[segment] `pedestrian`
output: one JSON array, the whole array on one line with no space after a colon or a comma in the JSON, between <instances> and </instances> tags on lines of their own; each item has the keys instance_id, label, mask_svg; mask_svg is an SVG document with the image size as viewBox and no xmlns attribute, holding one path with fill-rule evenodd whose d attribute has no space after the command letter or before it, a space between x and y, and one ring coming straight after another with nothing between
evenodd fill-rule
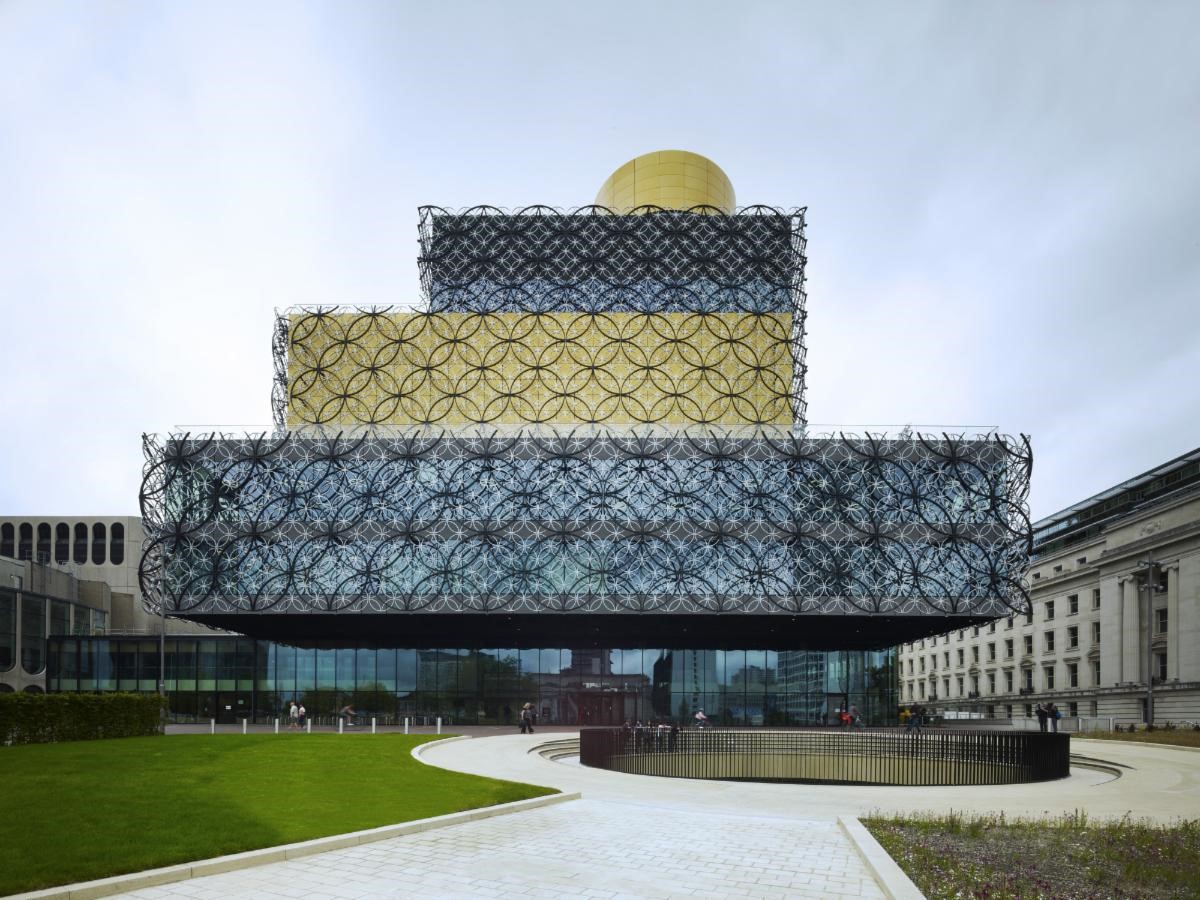
<instances>
[{"instance_id":1,"label":"pedestrian","mask_svg":"<svg viewBox=\"0 0 1200 900\"><path fill-rule=\"evenodd\" d=\"M307 711L303 704L301 703L298 708L298 722L299 728L304 729L307 724Z\"/></svg>"},{"instance_id":2,"label":"pedestrian","mask_svg":"<svg viewBox=\"0 0 1200 900\"><path fill-rule=\"evenodd\" d=\"M1036 707L1036 714L1039 725L1039 729L1042 733L1047 731L1047 725L1049 714L1045 705L1039 703Z\"/></svg>"},{"instance_id":3,"label":"pedestrian","mask_svg":"<svg viewBox=\"0 0 1200 900\"><path fill-rule=\"evenodd\" d=\"M341 709L339 714L346 728L354 724L353 719L354 721L355 712L353 706L348 704Z\"/></svg>"},{"instance_id":4,"label":"pedestrian","mask_svg":"<svg viewBox=\"0 0 1200 900\"><path fill-rule=\"evenodd\" d=\"M709 727L710 721L701 707L694 715L695 722L698 729L703 729Z\"/></svg>"},{"instance_id":5,"label":"pedestrian","mask_svg":"<svg viewBox=\"0 0 1200 900\"><path fill-rule=\"evenodd\" d=\"M520 733L524 734L528 733L530 734L534 733L534 716L532 704L527 701L522 708L519 715L520 723Z\"/></svg>"},{"instance_id":6,"label":"pedestrian","mask_svg":"<svg viewBox=\"0 0 1200 900\"><path fill-rule=\"evenodd\" d=\"M288 712L289 730L296 730L298 726L299 711L294 699L291 700Z\"/></svg>"},{"instance_id":7,"label":"pedestrian","mask_svg":"<svg viewBox=\"0 0 1200 900\"><path fill-rule=\"evenodd\" d=\"M1046 710L1048 723L1052 732L1058 733L1058 721L1062 716L1061 712L1054 703L1049 703Z\"/></svg>"},{"instance_id":8,"label":"pedestrian","mask_svg":"<svg viewBox=\"0 0 1200 900\"><path fill-rule=\"evenodd\" d=\"M924 720L924 708L920 705L916 705L912 709L906 730L919 733Z\"/></svg>"},{"instance_id":9,"label":"pedestrian","mask_svg":"<svg viewBox=\"0 0 1200 900\"><path fill-rule=\"evenodd\" d=\"M852 704L849 710L850 721L852 726L856 728L863 728L862 718L858 709L857 706Z\"/></svg>"}]
</instances>

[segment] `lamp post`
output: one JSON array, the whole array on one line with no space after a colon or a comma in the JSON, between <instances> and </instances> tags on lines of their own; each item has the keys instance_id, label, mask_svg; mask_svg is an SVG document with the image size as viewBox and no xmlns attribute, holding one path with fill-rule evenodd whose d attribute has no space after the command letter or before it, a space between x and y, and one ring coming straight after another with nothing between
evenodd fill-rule
<instances>
[{"instance_id":1,"label":"lamp post","mask_svg":"<svg viewBox=\"0 0 1200 900\"><path fill-rule=\"evenodd\" d=\"M1149 558L1137 565L1145 570L1145 580L1141 587L1146 592L1146 672L1147 676L1146 689L1146 726L1153 726L1154 718L1154 705L1153 688L1154 676L1153 643L1154 636L1153 621L1153 598L1157 589L1158 573L1161 563Z\"/></svg>"}]
</instances>

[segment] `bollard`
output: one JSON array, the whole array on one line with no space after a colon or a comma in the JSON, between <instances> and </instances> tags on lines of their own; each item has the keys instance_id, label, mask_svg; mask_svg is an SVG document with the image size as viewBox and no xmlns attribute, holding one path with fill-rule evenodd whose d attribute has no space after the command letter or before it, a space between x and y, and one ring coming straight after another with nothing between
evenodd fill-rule
<instances>
[{"instance_id":1,"label":"bollard","mask_svg":"<svg viewBox=\"0 0 1200 900\"><path fill-rule=\"evenodd\" d=\"M372 716L371 721L371 733L376 735L376 718Z\"/></svg>"},{"instance_id":2,"label":"bollard","mask_svg":"<svg viewBox=\"0 0 1200 900\"><path fill-rule=\"evenodd\" d=\"M247 734L247 719L243 717L242 724L242 731L243 735Z\"/></svg>"},{"instance_id":3,"label":"bollard","mask_svg":"<svg viewBox=\"0 0 1200 900\"><path fill-rule=\"evenodd\" d=\"M343 733L343 728L344 720L339 716L338 723L338 733L341 734Z\"/></svg>"},{"instance_id":4,"label":"bollard","mask_svg":"<svg viewBox=\"0 0 1200 900\"><path fill-rule=\"evenodd\" d=\"M279 734L279 720L278 716L274 720L274 733Z\"/></svg>"},{"instance_id":5,"label":"bollard","mask_svg":"<svg viewBox=\"0 0 1200 900\"><path fill-rule=\"evenodd\" d=\"M442 732L442 719L439 715L436 720L436 733L440 735Z\"/></svg>"},{"instance_id":6,"label":"bollard","mask_svg":"<svg viewBox=\"0 0 1200 900\"><path fill-rule=\"evenodd\" d=\"M215 717L210 720L210 733L215 735Z\"/></svg>"},{"instance_id":7,"label":"bollard","mask_svg":"<svg viewBox=\"0 0 1200 900\"><path fill-rule=\"evenodd\" d=\"M404 721L404 733L405 735L409 734L409 718L405 716Z\"/></svg>"},{"instance_id":8,"label":"bollard","mask_svg":"<svg viewBox=\"0 0 1200 900\"><path fill-rule=\"evenodd\" d=\"M311 735L311 730L312 720L310 719L306 719L306 732Z\"/></svg>"}]
</instances>

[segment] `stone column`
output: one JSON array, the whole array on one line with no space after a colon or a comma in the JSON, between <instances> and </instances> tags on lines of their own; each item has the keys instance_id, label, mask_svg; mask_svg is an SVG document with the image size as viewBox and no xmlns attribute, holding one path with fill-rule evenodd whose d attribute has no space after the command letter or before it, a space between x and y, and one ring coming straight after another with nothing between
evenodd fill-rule
<instances>
[{"instance_id":1,"label":"stone column","mask_svg":"<svg viewBox=\"0 0 1200 900\"><path fill-rule=\"evenodd\" d=\"M1175 680L1180 678L1180 654L1179 586L1180 568L1178 562L1164 567L1167 575L1167 598L1168 631L1166 636L1167 640L1167 669L1166 676L1168 680Z\"/></svg>"},{"instance_id":2,"label":"stone column","mask_svg":"<svg viewBox=\"0 0 1200 900\"><path fill-rule=\"evenodd\" d=\"M1140 682L1144 680L1141 670L1142 641L1141 637L1138 580L1134 575L1127 575L1121 579L1122 600L1120 622L1121 666L1119 680L1123 682Z\"/></svg>"}]
</instances>

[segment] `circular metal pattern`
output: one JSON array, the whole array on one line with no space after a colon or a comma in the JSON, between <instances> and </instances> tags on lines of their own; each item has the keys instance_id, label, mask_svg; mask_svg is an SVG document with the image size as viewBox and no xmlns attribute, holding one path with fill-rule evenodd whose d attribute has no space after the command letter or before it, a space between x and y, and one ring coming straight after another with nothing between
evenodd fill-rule
<instances>
[{"instance_id":1,"label":"circular metal pattern","mask_svg":"<svg viewBox=\"0 0 1200 900\"><path fill-rule=\"evenodd\" d=\"M574 612L912 614L1000 615L1025 606L1029 523L1025 505L1031 461L1028 439L942 435L897 439L852 435L800 436L787 429L685 430L672 434L591 429L528 428L508 433L483 428L370 430L354 436L309 432L237 437L176 435L146 442L146 467L141 499L148 537L141 571L144 594L174 612Z\"/></svg>"}]
</instances>

